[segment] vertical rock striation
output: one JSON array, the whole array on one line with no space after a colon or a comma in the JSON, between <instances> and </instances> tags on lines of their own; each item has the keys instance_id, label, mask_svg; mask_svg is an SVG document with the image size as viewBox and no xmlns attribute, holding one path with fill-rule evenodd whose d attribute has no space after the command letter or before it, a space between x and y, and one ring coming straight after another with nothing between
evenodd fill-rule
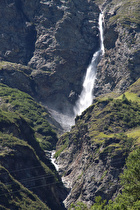
<instances>
[{"instance_id":1,"label":"vertical rock striation","mask_svg":"<svg viewBox=\"0 0 140 210\"><path fill-rule=\"evenodd\" d=\"M124 92L129 85L136 81L140 76L140 70L139 72L140 64L139 50L140 48L140 32L139 28L140 24L140 19L139 15L140 13L139 9L140 5L139 6L139 1L135 0L131 1L127 0L121 1L112 0L107 1L103 1L101 6L98 0L96 2L102 7L104 8L105 20L104 42L105 48L105 56L101 61L98 66L97 77L95 91L95 95L98 96L105 93L111 93L111 91L116 91L114 92L120 93Z\"/></svg>"}]
</instances>

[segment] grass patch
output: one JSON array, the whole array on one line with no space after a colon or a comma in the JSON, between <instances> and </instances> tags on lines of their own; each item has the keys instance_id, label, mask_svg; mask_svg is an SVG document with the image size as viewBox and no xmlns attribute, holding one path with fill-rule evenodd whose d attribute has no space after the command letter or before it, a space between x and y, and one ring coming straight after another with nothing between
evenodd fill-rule
<instances>
[{"instance_id":1,"label":"grass patch","mask_svg":"<svg viewBox=\"0 0 140 210\"><path fill-rule=\"evenodd\" d=\"M128 155L129 151L130 153L131 148L135 141L135 139L131 137L129 137L123 133L119 133L121 134L113 134L115 135L111 138L106 138L104 143L103 144L103 148L104 148L100 153L100 157L104 159L108 156L113 157L111 158L118 156L124 156Z\"/></svg>"},{"instance_id":2,"label":"grass patch","mask_svg":"<svg viewBox=\"0 0 140 210\"><path fill-rule=\"evenodd\" d=\"M57 151L54 156L56 159L57 159L64 150L65 148L66 150L67 145L65 143L62 147L61 145L61 148L57 150Z\"/></svg>"},{"instance_id":3,"label":"grass patch","mask_svg":"<svg viewBox=\"0 0 140 210\"><path fill-rule=\"evenodd\" d=\"M58 158L61 153L62 152L67 148L69 141L69 132L68 132L64 134L63 134L59 140L58 144L59 146L59 147L56 152L54 156L56 159Z\"/></svg>"},{"instance_id":4,"label":"grass patch","mask_svg":"<svg viewBox=\"0 0 140 210\"><path fill-rule=\"evenodd\" d=\"M137 128L129 131L127 133L128 136L136 139L136 144L140 145L140 127Z\"/></svg>"},{"instance_id":5,"label":"grass patch","mask_svg":"<svg viewBox=\"0 0 140 210\"><path fill-rule=\"evenodd\" d=\"M125 95L127 98L127 99L132 101L135 102L135 101L139 103L140 105L140 97L136 94L135 93L126 91L125 94ZM118 97L118 99L122 99L123 95L122 95Z\"/></svg>"},{"instance_id":6,"label":"grass patch","mask_svg":"<svg viewBox=\"0 0 140 210\"><path fill-rule=\"evenodd\" d=\"M57 141L57 137L55 132L52 128L48 122L49 114L47 110L39 104L34 101L32 97L25 93L16 89L10 88L6 85L0 84L0 96L2 103L1 102L1 107L2 111L7 111L9 116L11 115L11 119L12 121L12 116L20 115L21 116L25 119L34 130L36 134L40 134L40 138L42 138L43 143L41 146L45 149L54 149ZM45 142L46 140L46 144L45 146ZM41 140L40 143L41 145Z\"/></svg>"},{"instance_id":7,"label":"grass patch","mask_svg":"<svg viewBox=\"0 0 140 210\"><path fill-rule=\"evenodd\" d=\"M102 181L107 174L108 171L106 169L103 173L103 174L100 180Z\"/></svg>"},{"instance_id":8,"label":"grass patch","mask_svg":"<svg viewBox=\"0 0 140 210\"><path fill-rule=\"evenodd\" d=\"M140 24L140 4L139 0L124 0L122 1L113 1L114 7L116 6L115 10L116 14L109 19L110 23L113 23L118 22L122 24L124 26L128 28L130 28L132 24L138 25L137 26L137 28Z\"/></svg>"}]
</instances>

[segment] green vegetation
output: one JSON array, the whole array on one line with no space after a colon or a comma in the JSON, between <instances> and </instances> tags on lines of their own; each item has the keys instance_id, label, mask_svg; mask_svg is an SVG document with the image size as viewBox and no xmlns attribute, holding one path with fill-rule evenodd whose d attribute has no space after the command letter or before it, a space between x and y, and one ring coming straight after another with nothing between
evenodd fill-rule
<instances>
[{"instance_id":1,"label":"green vegetation","mask_svg":"<svg viewBox=\"0 0 140 210\"><path fill-rule=\"evenodd\" d=\"M110 21L111 23L115 23L118 22L125 26L126 27L130 27L130 25L135 24L139 27L140 21L140 4L139 0L112 0L110 5L109 6L111 5L114 11L114 15L111 16ZM97 5L101 5L105 2L102 0L95 0L95 3L99 4ZM106 9L110 9L109 7Z\"/></svg>"},{"instance_id":2,"label":"green vegetation","mask_svg":"<svg viewBox=\"0 0 140 210\"><path fill-rule=\"evenodd\" d=\"M137 139L136 144L140 145L140 127L138 127L138 128L130 130L127 132L128 137L132 137L136 139Z\"/></svg>"},{"instance_id":3,"label":"green vegetation","mask_svg":"<svg viewBox=\"0 0 140 210\"><path fill-rule=\"evenodd\" d=\"M97 205L97 203L90 209L94 209L113 210L111 209L118 210L127 210L131 209L131 210L135 209L136 210L140 209L140 166L140 148L139 148L130 153L130 154L126 162L126 167L123 173L120 177L120 182L122 186L122 193L120 193L117 197L114 202L110 201L108 205L105 205L101 207L101 205Z\"/></svg>"},{"instance_id":4,"label":"green vegetation","mask_svg":"<svg viewBox=\"0 0 140 210\"><path fill-rule=\"evenodd\" d=\"M56 205L51 201L54 200L54 196L53 192L49 186L43 189L45 196L42 194L40 186L44 186L45 184L50 185L49 183L56 183L53 187L55 188L58 182L62 183L61 182L58 177L53 167L50 162L46 157L42 149L54 149L57 139L56 133L53 130L48 122L49 117L50 118L49 114L46 109L39 104L34 101L32 97L27 94L16 89L10 88L4 84L0 84L0 193L0 209L50 209L46 206L45 202L49 203L47 205L51 206ZM22 182L24 176L25 181L30 178L33 182L33 189L31 183ZM18 172L23 169L22 173ZM24 169L28 168L28 171L24 170ZM9 172L11 171L16 171L13 173ZM3 173L8 174L3 176Z\"/></svg>"},{"instance_id":5,"label":"green vegetation","mask_svg":"<svg viewBox=\"0 0 140 210\"><path fill-rule=\"evenodd\" d=\"M115 13L116 11L115 15L110 18L110 22L115 23L113 22L118 22L125 26L125 27L130 28L132 24L136 24L137 26L138 27L140 23L140 4L139 0L125 0L121 1L113 0L112 4L113 4L115 8Z\"/></svg>"},{"instance_id":6,"label":"green vegetation","mask_svg":"<svg viewBox=\"0 0 140 210\"><path fill-rule=\"evenodd\" d=\"M46 158L36 139L34 135L34 131L26 121L19 115L15 112L6 111L0 110L0 168L6 171L8 178L5 174L3 177L3 172L0 171L0 200L1 208L5 209L20 209L18 208L25 209L49 209L37 196L41 197L40 193L37 190L39 185L46 185L43 183L51 183L49 182L58 183L58 178L54 169ZM46 188L46 191L44 188L44 193L46 193L48 201L52 199L53 193ZM28 184L22 182L23 176L26 181L30 178L29 183L30 180L34 181L33 190L32 185ZM41 183L41 179L37 177L40 177L44 179L44 182ZM28 168L28 171L26 172L25 168ZM30 188L33 192L29 192ZM22 174L18 171L23 171ZM20 184L23 183L24 187ZM13 173L9 171L15 171ZM36 195L32 194L35 193Z\"/></svg>"},{"instance_id":7,"label":"green vegetation","mask_svg":"<svg viewBox=\"0 0 140 210\"><path fill-rule=\"evenodd\" d=\"M122 99L111 99L100 100L98 101L88 109L86 110L88 111L83 112L82 116L76 118L77 122L75 129L72 129L75 133L76 129L81 122L87 122L88 119L89 121L88 127L89 129L89 134L90 138L93 138L93 141L100 142L104 141L105 138L109 138L113 137L115 133L120 133L124 132L124 133L133 128L133 129L140 126L140 104L135 101L128 100L124 94Z\"/></svg>"},{"instance_id":8,"label":"green vegetation","mask_svg":"<svg viewBox=\"0 0 140 210\"><path fill-rule=\"evenodd\" d=\"M26 76L30 75L32 71L32 69L26 66L20 65L22 64L13 63L5 61L1 61L3 62L0 62L0 71L5 70L10 70L8 71L13 70L15 70L20 72L24 74L26 74Z\"/></svg>"},{"instance_id":9,"label":"green vegetation","mask_svg":"<svg viewBox=\"0 0 140 210\"><path fill-rule=\"evenodd\" d=\"M10 88L6 85L0 84L0 93L1 103L0 107L3 113L4 113L4 111L8 113L9 119L11 118L11 120L13 115L16 119L16 117L21 116L26 120L33 129L37 138L38 140L39 138L39 142L43 149L52 149L54 148L57 141L57 137L56 134L48 122L48 118L50 117L46 109L39 104L34 101L32 97L27 94L16 89Z\"/></svg>"},{"instance_id":10,"label":"green vegetation","mask_svg":"<svg viewBox=\"0 0 140 210\"><path fill-rule=\"evenodd\" d=\"M133 102L127 99L125 95L123 95L122 100L115 100L113 104L110 106L113 106L114 109L112 114L111 116L111 120L114 114L114 119L116 116L116 120L118 120L122 126L124 126L126 128L130 128L140 126L140 107L138 103L137 102Z\"/></svg>"},{"instance_id":11,"label":"green vegetation","mask_svg":"<svg viewBox=\"0 0 140 210\"><path fill-rule=\"evenodd\" d=\"M117 197L113 203L113 201L109 201L108 205L105 199L104 202L101 197L101 196L96 197L95 200L95 204L90 208L88 208L85 204L81 202L76 204L72 204L70 208L70 210L116 210L139 210L140 208L140 148L139 148L130 153L130 154L126 162L126 167L124 170L123 174L121 174L120 179L120 183L122 187L122 191Z\"/></svg>"},{"instance_id":12,"label":"green vegetation","mask_svg":"<svg viewBox=\"0 0 140 210\"><path fill-rule=\"evenodd\" d=\"M126 96L128 100L130 100L134 102L138 102L136 103L140 104L140 79L138 79L135 83L131 85L125 93L125 97ZM122 95L117 98L120 99L124 96Z\"/></svg>"},{"instance_id":13,"label":"green vegetation","mask_svg":"<svg viewBox=\"0 0 140 210\"><path fill-rule=\"evenodd\" d=\"M100 177L96 178L96 176L91 177L91 183L99 188L100 195L102 195L108 200L108 194L106 197L106 192L111 189L115 189L119 174L116 177L115 182L110 179L111 175L111 170L114 171L123 169L127 158L131 152L131 151L135 152L136 148L140 145L140 114L139 91L139 80L131 86L124 94L117 98L112 98L108 97L104 98L96 98L94 104L92 105L79 116L76 117L76 124L72 128L70 132L60 138L58 144L60 146L58 152L57 156L59 156L62 151L68 153L72 148L76 157L77 154L81 154L80 158L82 158L84 148L89 149L89 153L86 157L87 162L84 162L84 170L80 173L87 174L89 169L93 167L97 168L99 162L99 164L103 163L104 167L100 174ZM126 196L123 191L117 198L114 202L110 201L103 201L101 197L97 197L94 202L95 203L90 210L101 209L105 209L109 210L113 209L127 209L139 209L138 206L138 193L134 201L132 205L128 204L128 208L126 207L129 200L130 200L131 196L127 199L125 207L123 208L123 199L126 199L122 195ZM73 210L89 209L84 203L75 203L71 205L70 209ZM82 191L80 196L75 199L79 200L82 196ZM125 189L124 185L121 181L122 188ZM77 176L76 180L78 183L79 176ZM138 207L133 208L133 204ZM75 156L72 160L75 161ZM123 180L122 175L120 180ZM118 174L122 173L118 171ZM139 164L136 166L139 167ZM63 155L62 158L63 161Z\"/></svg>"},{"instance_id":14,"label":"green vegetation","mask_svg":"<svg viewBox=\"0 0 140 210\"><path fill-rule=\"evenodd\" d=\"M29 145L33 148L34 148L38 156L41 157L42 151L42 150L37 140L36 140L34 131L30 126L25 120L24 118L19 115L18 116L16 112L10 112L4 111L0 109L0 136L1 146L3 146L3 144L7 144L8 148L9 147L16 144L17 142L20 144Z\"/></svg>"},{"instance_id":15,"label":"green vegetation","mask_svg":"<svg viewBox=\"0 0 140 210\"><path fill-rule=\"evenodd\" d=\"M70 208L68 209L71 210L88 210L87 206L85 206L87 205L81 202L78 202L75 204L72 203Z\"/></svg>"},{"instance_id":16,"label":"green vegetation","mask_svg":"<svg viewBox=\"0 0 140 210\"><path fill-rule=\"evenodd\" d=\"M19 208L24 210L27 209L40 209L49 210L49 208L34 194L22 185L9 174L9 173L4 167L0 166L0 181L1 179L0 186L0 209L9 209L7 210L14 209L19 209Z\"/></svg>"},{"instance_id":17,"label":"green vegetation","mask_svg":"<svg viewBox=\"0 0 140 210\"><path fill-rule=\"evenodd\" d=\"M54 157L57 158L58 158L58 157L63 150L66 149L67 145L68 147L69 137L69 133L67 132L68 133L64 133L61 137L58 143L59 147L56 152Z\"/></svg>"},{"instance_id":18,"label":"green vegetation","mask_svg":"<svg viewBox=\"0 0 140 210\"><path fill-rule=\"evenodd\" d=\"M99 153L101 159L102 157L105 161L106 157L116 158L114 157L120 156L123 162L124 159L125 161L125 159L130 152L132 147L133 144L134 146L135 139L131 138L126 135L122 133L118 134L113 134L115 135L111 138L105 138L105 140L103 144L102 145L104 149Z\"/></svg>"},{"instance_id":19,"label":"green vegetation","mask_svg":"<svg viewBox=\"0 0 140 210\"><path fill-rule=\"evenodd\" d=\"M66 134L60 138L58 144L59 148L56 154L57 158L63 150L67 148L68 142L72 142L79 148L82 143L84 134L89 137L91 144L99 144L100 146L106 144L107 140L108 141L113 143L108 146L106 146L106 150L109 151L116 151L122 150L127 148L128 152L134 142L137 144L139 140L140 132L139 133L140 125L140 104L135 100L129 100L124 93L122 96L117 99L110 98L108 99L102 99L96 100L96 102L83 112L81 116L76 116L76 125L72 128L71 132ZM132 140L136 137L136 141ZM130 148L129 146L130 143Z\"/></svg>"}]
</instances>

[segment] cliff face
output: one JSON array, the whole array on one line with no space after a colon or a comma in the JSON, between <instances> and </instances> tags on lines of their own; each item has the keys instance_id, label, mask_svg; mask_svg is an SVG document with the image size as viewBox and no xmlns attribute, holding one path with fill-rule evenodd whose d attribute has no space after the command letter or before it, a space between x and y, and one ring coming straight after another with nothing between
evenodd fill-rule
<instances>
[{"instance_id":1,"label":"cliff face","mask_svg":"<svg viewBox=\"0 0 140 210\"><path fill-rule=\"evenodd\" d=\"M127 0L122 1L110 0L80 1L76 0L68 1L41 1L37 0L33 2L23 1L24 0L16 1L17 0L7 1L3 0L0 6L1 16L1 24L0 28L1 32L0 43L1 47L0 56L1 60L28 65L31 70L28 79L23 78L23 82L28 83L28 87L24 91L30 93L38 100L42 101L50 107L56 109L60 112L72 114L73 110L73 106L81 91L83 78L87 67L90 62L92 55L99 47L98 16L101 8L104 12L104 34L105 54L98 66L96 83L94 92L96 96L114 91L119 94L125 91L127 87L139 78L139 23L139 1L135 0L131 1ZM16 87L23 90L19 82L15 82L13 77L8 85Z\"/></svg>"},{"instance_id":2,"label":"cliff face","mask_svg":"<svg viewBox=\"0 0 140 210\"><path fill-rule=\"evenodd\" d=\"M139 1L135 0L131 1L127 0L121 1L112 0L106 1L100 1L96 1L102 9L103 7L105 24L104 36L105 55L101 61L98 66L96 83L95 90L95 96L99 96L100 94L109 93L113 91L120 93L124 92L129 85L136 81L140 76L140 50L139 52L140 46L140 33L139 28L140 24L140 20L139 13L140 15L139 6Z\"/></svg>"},{"instance_id":3,"label":"cliff face","mask_svg":"<svg viewBox=\"0 0 140 210\"><path fill-rule=\"evenodd\" d=\"M140 83L138 79L140 75L140 55L139 51L140 43L140 33L139 29L140 23L139 0L69 0L7 0L1 0L0 9L0 17L1 21L0 28L0 81L10 87L0 84L0 170L6 177L0 176L2 196L0 194L0 207L4 208L15 209L20 207L28 209L40 207L42 209L64 209L62 202L65 198L67 193L62 184L60 178L52 165L45 155L42 149L54 149L58 139L48 122L61 134L62 128L56 121L52 119L47 109L36 103L34 99L42 102L50 108L55 109L62 113L72 114L74 104L80 94L84 75L93 53L99 48L99 39L98 20L100 9L104 11L104 37L105 53L97 67L97 77L94 92L95 96L99 96L89 108L80 116L76 118L76 124L70 132L61 136L57 144L57 151L56 155L59 166L59 171L67 187L71 190L64 203L68 208L72 202L83 201L89 205L93 204L96 196L101 195L103 199L113 199L120 190L119 181L119 175L122 171L131 148L140 143L140 105ZM125 95L115 98L125 91ZM23 92L30 94L32 98ZM24 92L13 89L16 88ZM137 80L131 87L130 85Z\"/></svg>"},{"instance_id":4,"label":"cliff face","mask_svg":"<svg viewBox=\"0 0 140 210\"><path fill-rule=\"evenodd\" d=\"M96 96L113 91L121 94L131 84L139 78L139 23L139 1L135 0L131 1L127 0L123 1L109 0L101 1L97 0L93 1L80 1L76 0L70 1L41 1L37 0L34 2L12 0L11 2L2 1L0 6L1 16L1 34L0 41L1 49L0 56L2 60L28 65L32 68L30 75L32 82L25 91L33 95L38 100L42 101L50 107L64 113L72 114L73 106L81 91L83 78L87 67L90 62L93 53L98 49L99 45L98 17L100 11L98 5L104 12L104 33L105 55L98 66L96 83L94 92ZM18 81L15 86L21 89ZM25 83L30 82L26 80ZM15 83L13 78L13 84Z\"/></svg>"},{"instance_id":5,"label":"cliff face","mask_svg":"<svg viewBox=\"0 0 140 210\"><path fill-rule=\"evenodd\" d=\"M67 208L69 207L71 203L75 203L78 201L82 201L90 207L95 201L95 197L100 195L102 198L107 200L114 199L119 192L120 188L119 181L119 176L123 169L126 159L132 148L139 144L140 136L140 117L139 113L140 109L139 88L140 80L138 80L125 94L135 101L130 101L124 95L117 99L96 99L96 102L79 116L76 119L76 124L72 127L71 131L63 135L59 140L57 144L57 151L56 156L59 167L59 172L62 176L62 178L67 187L71 189L69 194L64 202ZM135 96L135 99L132 97Z\"/></svg>"},{"instance_id":6,"label":"cliff face","mask_svg":"<svg viewBox=\"0 0 140 210\"><path fill-rule=\"evenodd\" d=\"M0 82L28 93L36 99L52 105L62 112L67 105L73 104L81 89L83 75L94 51L99 47L98 28L98 21L99 9L93 2L72 0L74 1L27 1L19 0L5 1L3 0L0 5L0 14L1 22L0 29L1 33L0 40L1 49L0 56ZM1 130L0 134L1 138L1 153L0 162L2 170L9 174L4 179L0 176L2 184L1 188L3 192L7 192L3 202L2 197L0 203L3 208L15 209L19 207L24 208L34 208L39 205L43 208L60 209L64 209L62 202L65 198L67 192L65 190L58 175L48 159L47 160L43 151L40 147L54 149L57 139L56 135L48 123L47 120L61 129L61 128L50 116L47 110L34 102L32 98L21 92L11 89L4 85L0 86L0 103L1 117L0 115ZM20 192L23 188L24 194L27 198L29 189L31 199L26 203L27 199L24 199ZM17 196L14 201L11 196L19 189ZM7 186L7 180L14 184L15 187ZM9 192L11 192L9 201L8 198ZM17 199L18 195L21 199ZM26 204L23 204L24 200Z\"/></svg>"},{"instance_id":7,"label":"cliff face","mask_svg":"<svg viewBox=\"0 0 140 210\"><path fill-rule=\"evenodd\" d=\"M72 128L71 132L66 134L59 139L56 156L59 166L59 170L67 187L71 188L70 192L65 201L66 207L69 207L72 202L82 201L90 207L94 202L95 197L99 195L108 201L110 199L114 199L118 193L120 188L119 181L119 176L123 169L125 162L125 160L131 150L131 148L135 141L131 137L136 138L139 146L140 126L139 110L136 115L136 110L133 106L139 106L139 80L137 80L140 76L140 64L139 60L140 36L139 25L140 27L139 8L139 1L136 0L132 1L126 0L122 1L110 0L106 1L100 0L95 1L104 12L104 37L105 53L97 67L97 77L94 90L95 96L99 96L101 100L96 99L91 107L88 108L81 116L77 117L75 127ZM124 96L117 99L110 99L120 95L125 92L126 98ZM138 81L131 86L130 86L134 81ZM136 101L135 105L130 100ZM135 122L131 123L133 118Z\"/></svg>"},{"instance_id":8,"label":"cliff face","mask_svg":"<svg viewBox=\"0 0 140 210\"><path fill-rule=\"evenodd\" d=\"M98 22L99 8L91 1L80 1L76 0L70 1L44 1L18 1L14 0L9 2L3 1L0 6L1 16L1 32L2 32L0 40L1 50L1 59L12 62L28 65L36 70L32 72L32 77L35 82L36 90L36 98L43 101L47 100L47 104L51 104L51 107L54 106L62 112L66 106L74 103L77 96L81 91L82 79L87 66L89 63L92 55L99 46L98 31Z\"/></svg>"},{"instance_id":9,"label":"cliff face","mask_svg":"<svg viewBox=\"0 0 140 210\"><path fill-rule=\"evenodd\" d=\"M33 73L32 75L34 79L38 86L39 97L50 102L51 107L55 107L63 112L67 105L74 103L78 93L80 93L81 89L81 84L84 72L89 62L93 52L97 49L99 45L98 40L98 19L99 9L94 3L86 1L79 1L75 0L73 1L42 1L41 6L43 15L39 16L38 19L39 23L37 27L38 32L34 55L30 61L29 65L34 68L40 69L45 72L43 73L39 71ZM42 82L40 85L40 79Z\"/></svg>"},{"instance_id":10,"label":"cliff face","mask_svg":"<svg viewBox=\"0 0 140 210\"><path fill-rule=\"evenodd\" d=\"M5 60L14 62L16 63L27 64L30 59L33 55L33 54L35 47L36 35L37 33L35 27L33 23L33 19L35 15L36 10L39 9L39 1L31 2L19 0L20 1L16 0L8 1L2 0L1 2L0 9L0 13L1 23L0 27L1 35L0 40L1 50L0 57ZM28 10L26 9L24 8L28 8Z\"/></svg>"}]
</instances>

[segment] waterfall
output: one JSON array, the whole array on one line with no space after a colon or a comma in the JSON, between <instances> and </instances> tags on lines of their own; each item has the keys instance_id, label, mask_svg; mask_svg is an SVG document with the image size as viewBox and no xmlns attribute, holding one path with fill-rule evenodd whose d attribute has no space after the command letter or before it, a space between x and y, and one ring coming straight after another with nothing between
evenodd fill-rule
<instances>
[{"instance_id":1,"label":"waterfall","mask_svg":"<svg viewBox=\"0 0 140 210\"><path fill-rule=\"evenodd\" d=\"M103 13L100 13L99 18L99 23L98 21L99 26L100 36L100 48L99 50L95 52L93 56L90 64L87 69L87 70L83 84L83 89L80 95L78 100L77 101L75 106L74 109L75 116L78 115L79 115L87 108L92 104L94 96L93 97L94 82L95 84L96 74L97 65L98 63L101 55L102 56L104 53L103 35Z\"/></svg>"}]
</instances>

